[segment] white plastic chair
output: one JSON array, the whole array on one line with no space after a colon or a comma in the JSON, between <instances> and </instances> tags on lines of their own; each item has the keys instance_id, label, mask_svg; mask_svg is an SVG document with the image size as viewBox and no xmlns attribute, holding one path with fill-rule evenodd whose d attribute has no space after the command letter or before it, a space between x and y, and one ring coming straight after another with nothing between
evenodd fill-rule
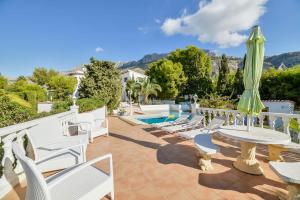
<instances>
[{"instance_id":1,"label":"white plastic chair","mask_svg":"<svg viewBox=\"0 0 300 200\"><path fill-rule=\"evenodd\" d=\"M13 151L23 167L26 177L27 183L26 200L94 200L98 200L110 193L111 195L111 199L114 199L113 169L112 162L112 155L110 154L105 155L84 163L73 166L45 179L37 167L36 162L25 156L25 152L20 148L19 144L14 142L12 147ZM92 165L100 161L106 160L109 159L109 173L106 173ZM49 159L49 157L45 157L44 159ZM63 150L68 150L68 148Z\"/></svg>"},{"instance_id":2,"label":"white plastic chair","mask_svg":"<svg viewBox=\"0 0 300 200\"><path fill-rule=\"evenodd\" d=\"M98 119L92 114L94 113L82 113L77 116L77 121L79 124L80 130L87 131L89 132L89 136L90 142L93 142L93 139L96 137L103 135L109 135L108 127L108 123L107 119Z\"/></svg>"},{"instance_id":3,"label":"white plastic chair","mask_svg":"<svg viewBox=\"0 0 300 200\"><path fill-rule=\"evenodd\" d=\"M51 118L29 129L23 133L27 135L29 139L32 148L33 154L31 158L35 160L40 160L40 158L47 156L62 149L78 144L82 144L82 146L70 149L68 152L62 152L51 159L48 159L38 163L38 168L41 172L52 171L66 168L85 161L86 159L86 150L88 142L88 132L79 131L80 134L76 136L67 136L63 135L63 131L61 123L59 122L57 118Z\"/></svg>"}]
</instances>

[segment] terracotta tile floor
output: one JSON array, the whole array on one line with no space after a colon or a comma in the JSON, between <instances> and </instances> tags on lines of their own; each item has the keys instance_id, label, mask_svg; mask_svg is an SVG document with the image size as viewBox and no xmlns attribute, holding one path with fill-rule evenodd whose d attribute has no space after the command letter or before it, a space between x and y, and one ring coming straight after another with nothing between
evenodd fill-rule
<instances>
[{"instance_id":1,"label":"terracotta tile floor","mask_svg":"<svg viewBox=\"0 0 300 200\"><path fill-rule=\"evenodd\" d=\"M88 160L109 152L113 153L114 174L116 199L119 200L172 200L193 200L210 199L214 200L225 199L277 199L278 194L286 193L286 186L269 168L266 158L266 150L264 146L258 146L257 155L265 172L264 176L254 176L243 173L233 168L232 163L235 158L240 153L239 143L215 135L214 142L220 146L221 152L213 157L213 165L215 169L209 172L204 172L199 169L196 155L196 151L191 141L186 141L150 128L146 126L133 126L114 117L109 118L110 132L110 137L98 137L88 148ZM25 188L17 187L3 199L24 199ZM299 160L299 156L291 153L284 155L291 160Z\"/></svg>"}]
</instances>

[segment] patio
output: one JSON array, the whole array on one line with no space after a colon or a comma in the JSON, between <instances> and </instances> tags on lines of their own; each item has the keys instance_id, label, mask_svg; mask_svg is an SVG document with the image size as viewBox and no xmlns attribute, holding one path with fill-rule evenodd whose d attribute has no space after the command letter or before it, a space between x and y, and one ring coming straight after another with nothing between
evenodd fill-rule
<instances>
[{"instance_id":1,"label":"patio","mask_svg":"<svg viewBox=\"0 0 300 200\"><path fill-rule=\"evenodd\" d=\"M212 161L215 169L209 172L204 172L199 169L196 151L192 141L186 141L169 134L165 134L146 125L133 126L115 117L109 117L110 131L110 137L97 137L93 143L88 146L87 154L88 160L104 154L111 152L113 156L115 192L116 199L126 200L135 199L182 199L186 200L213 199L275 199L280 194L286 193L286 184L281 181L268 166L266 154L267 152L264 146L258 146L257 153L257 159L261 161L261 164L265 172L263 176L248 175L233 168L232 162L240 152L239 143L232 140L226 139L220 136L214 137L214 143L220 146L221 152L214 156ZM24 199L25 191L25 187L17 186L14 191L5 196L4 200L20 199ZM293 161L300 160L299 156L293 153L283 154L287 161Z\"/></svg>"}]
</instances>

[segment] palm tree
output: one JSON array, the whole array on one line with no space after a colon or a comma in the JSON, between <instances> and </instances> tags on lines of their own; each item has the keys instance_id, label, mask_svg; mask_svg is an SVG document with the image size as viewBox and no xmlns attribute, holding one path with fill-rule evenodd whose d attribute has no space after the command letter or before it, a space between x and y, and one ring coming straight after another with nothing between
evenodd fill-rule
<instances>
[{"instance_id":1,"label":"palm tree","mask_svg":"<svg viewBox=\"0 0 300 200\"><path fill-rule=\"evenodd\" d=\"M149 78L144 78L137 82L135 88L138 94L144 97L144 103L146 104L148 103L148 99L149 95L153 95L157 96L157 92L162 90L159 84L157 84L153 82L151 82Z\"/></svg>"},{"instance_id":2,"label":"palm tree","mask_svg":"<svg viewBox=\"0 0 300 200\"><path fill-rule=\"evenodd\" d=\"M131 102L131 99L135 100L138 95L137 94L136 85L136 81L133 79L129 79L126 84L126 93L128 97L130 102Z\"/></svg>"}]
</instances>

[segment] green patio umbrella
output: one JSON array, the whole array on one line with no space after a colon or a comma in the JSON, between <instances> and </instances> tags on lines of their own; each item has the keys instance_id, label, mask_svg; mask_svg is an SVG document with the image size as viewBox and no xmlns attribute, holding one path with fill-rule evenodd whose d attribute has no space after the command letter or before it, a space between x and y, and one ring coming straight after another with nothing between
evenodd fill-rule
<instances>
[{"instance_id":1,"label":"green patio umbrella","mask_svg":"<svg viewBox=\"0 0 300 200\"><path fill-rule=\"evenodd\" d=\"M264 106L260 99L259 90L259 84L262 72L264 56L264 45L265 39L263 35L259 26L254 26L252 31L246 43L247 47L247 53L243 80L245 89L241 97L237 109L246 114L247 114L247 130L250 131L250 123L253 115L258 115L264 107Z\"/></svg>"}]
</instances>

